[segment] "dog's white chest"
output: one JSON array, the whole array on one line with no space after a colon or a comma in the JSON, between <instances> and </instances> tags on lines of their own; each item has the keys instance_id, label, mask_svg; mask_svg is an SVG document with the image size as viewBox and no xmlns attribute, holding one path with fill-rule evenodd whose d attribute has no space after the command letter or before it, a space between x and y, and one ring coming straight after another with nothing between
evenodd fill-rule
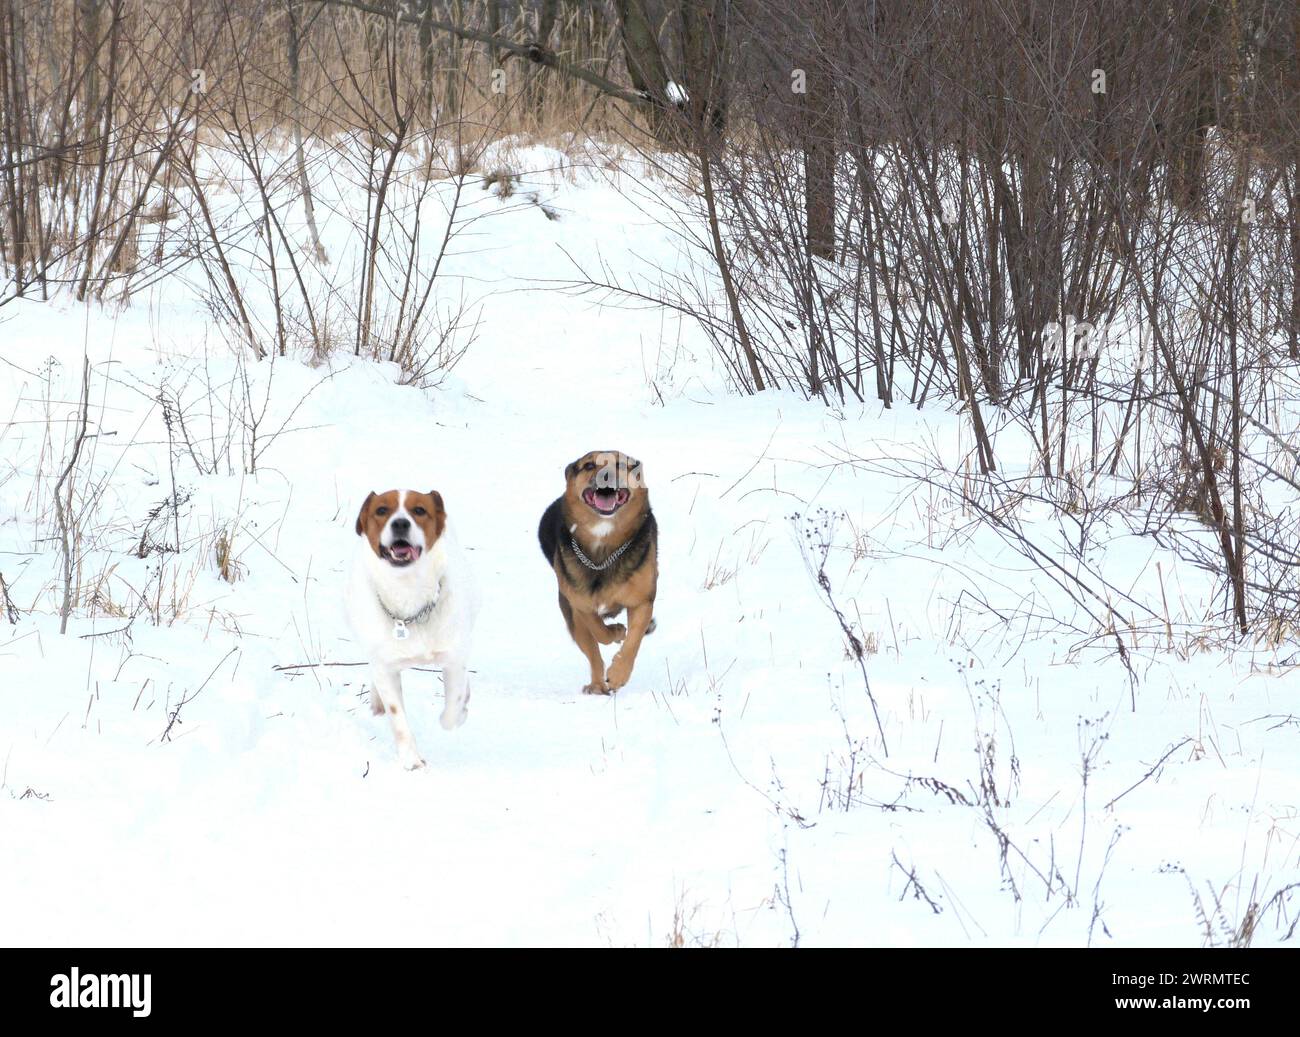
<instances>
[{"instance_id":1,"label":"dog's white chest","mask_svg":"<svg viewBox=\"0 0 1300 1037\"><path fill-rule=\"evenodd\" d=\"M472 601L465 591L465 571L457 555L451 555L443 565L442 549L430 551L417 565L423 567L438 563L434 571L409 570L400 575L392 573L369 552L359 552L347 606L354 632L364 645L371 661L387 666L418 666L439 653L456 650L466 643L472 623Z\"/></svg>"}]
</instances>

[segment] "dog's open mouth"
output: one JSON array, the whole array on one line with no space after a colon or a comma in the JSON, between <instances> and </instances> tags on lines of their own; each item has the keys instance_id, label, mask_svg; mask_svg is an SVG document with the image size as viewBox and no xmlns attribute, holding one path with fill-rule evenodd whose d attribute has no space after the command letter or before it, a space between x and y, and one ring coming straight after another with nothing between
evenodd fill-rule
<instances>
[{"instance_id":1,"label":"dog's open mouth","mask_svg":"<svg viewBox=\"0 0 1300 1037\"><path fill-rule=\"evenodd\" d=\"M412 563L420 557L423 549L404 540L395 540L392 544L386 546L380 545L380 555L395 566L404 566Z\"/></svg>"},{"instance_id":2,"label":"dog's open mouth","mask_svg":"<svg viewBox=\"0 0 1300 1037\"><path fill-rule=\"evenodd\" d=\"M601 514L606 515L611 515L627 502L630 497L630 491L626 489L602 488L590 487L583 491L582 498L586 504Z\"/></svg>"}]
</instances>

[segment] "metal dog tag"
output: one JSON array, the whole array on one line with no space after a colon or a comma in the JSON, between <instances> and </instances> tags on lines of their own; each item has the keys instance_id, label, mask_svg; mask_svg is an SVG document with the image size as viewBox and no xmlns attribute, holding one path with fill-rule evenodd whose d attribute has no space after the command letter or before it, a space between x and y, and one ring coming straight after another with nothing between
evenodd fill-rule
<instances>
[{"instance_id":1,"label":"metal dog tag","mask_svg":"<svg viewBox=\"0 0 1300 1037\"><path fill-rule=\"evenodd\" d=\"M406 624L403 620L397 619L394 624L393 635L396 640L403 640L408 639L409 635Z\"/></svg>"}]
</instances>

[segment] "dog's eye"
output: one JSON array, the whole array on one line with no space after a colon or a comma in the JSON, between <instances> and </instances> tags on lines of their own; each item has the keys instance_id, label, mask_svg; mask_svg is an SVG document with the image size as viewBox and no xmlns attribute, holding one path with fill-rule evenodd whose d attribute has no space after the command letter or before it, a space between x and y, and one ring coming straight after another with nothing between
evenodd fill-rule
<instances>
[{"instance_id":1,"label":"dog's eye","mask_svg":"<svg viewBox=\"0 0 1300 1037\"><path fill-rule=\"evenodd\" d=\"M597 465L593 462L587 462L583 467L582 471L592 471L596 469Z\"/></svg>"},{"instance_id":2,"label":"dog's eye","mask_svg":"<svg viewBox=\"0 0 1300 1037\"><path fill-rule=\"evenodd\" d=\"M427 513L425 508L417 506L413 510L413 514L417 516L425 516Z\"/></svg>"},{"instance_id":3,"label":"dog's eye","mask_svg":"<svg viewBox=\"0 0 1300 1037\"><path fill-rule=\"evenodd\" d=\"M381 517L385 516L389 513L390 509L382 506L376 509L376 515Z\"/></svg>"}]
</instances>

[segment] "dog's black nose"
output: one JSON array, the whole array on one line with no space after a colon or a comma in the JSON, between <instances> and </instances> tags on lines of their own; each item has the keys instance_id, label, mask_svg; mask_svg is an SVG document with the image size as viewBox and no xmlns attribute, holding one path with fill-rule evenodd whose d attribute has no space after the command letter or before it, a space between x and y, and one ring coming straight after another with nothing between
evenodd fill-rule
<instances>
[{"instance_id":1,"label":"dog's black nose","mask_svg":"<svg viewBox=\"0 0 1300 1037\"><path fill-rule=\"evenodd\" d=\"M401 535L409 531L411 525L410 520L404 517L397 517L392 520L391 525L392 531L396 534Z\"/></svg>"}]
</instances>

